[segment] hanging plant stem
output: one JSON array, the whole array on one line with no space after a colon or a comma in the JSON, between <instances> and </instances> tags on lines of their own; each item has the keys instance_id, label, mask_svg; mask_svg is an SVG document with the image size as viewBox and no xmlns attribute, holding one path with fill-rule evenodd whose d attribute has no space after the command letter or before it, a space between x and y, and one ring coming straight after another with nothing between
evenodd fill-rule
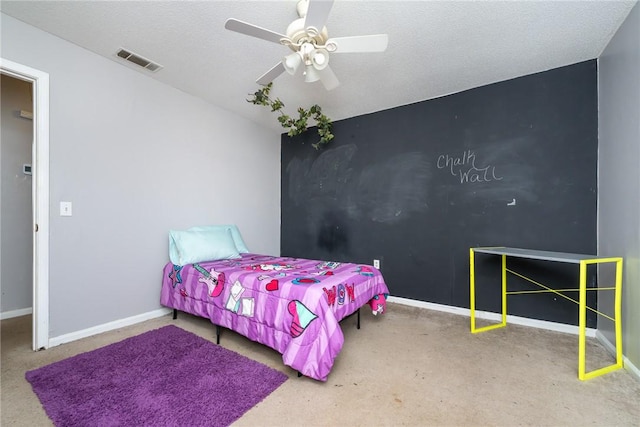
<instances>
[{"instance_id":1,"label":"hanging plant stem","mask_svg":"<svg viewBox=\"0 0 640 427\"><path fill-rule=\"evenodd\" d=\"M279 112L278 120L284 129L288 129L287 134L290 137L301 134L307 130L309 118L315 120L320 141L311 145L316 149L319 149L321 145L326 144L334 138L332 132L332 122L328 117L323 114L320 106L316 104L311 107L307 110L301 107L297 108L298 118L291 117L283 112L284 104L279 98L272 100L269 95L273 84L272 82L260 89L253 94L251 99L246 100L255 105L260 105L270 107L272 112Z\"/></svg>"}]
</instances>

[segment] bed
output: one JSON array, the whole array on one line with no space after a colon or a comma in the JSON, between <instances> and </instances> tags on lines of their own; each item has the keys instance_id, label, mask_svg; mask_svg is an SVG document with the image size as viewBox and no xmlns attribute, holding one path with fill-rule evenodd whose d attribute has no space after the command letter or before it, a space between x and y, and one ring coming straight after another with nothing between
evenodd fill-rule
<instances>
[{"instance_id":1,"label":"bed","mask_svg":"<svg viewBox=\"0 0 640 427\"><path fill-rule=\"evenodd\" d=\"M339 322L367 305L369 315L376 315L384 311L388 288L380 271L368 265L263 255L248 252L245 247L235 251L221 259L192 261L198 258L206 258L209 254L189 259L175 254L181 242L175 241L170 244L170 262L164 267L161 294L161 305L208 319L215 325L230 329L252 340L266 345L282 354L283 363L305 376L325 382L345 341Z\"/></svg>"}]
</instances>

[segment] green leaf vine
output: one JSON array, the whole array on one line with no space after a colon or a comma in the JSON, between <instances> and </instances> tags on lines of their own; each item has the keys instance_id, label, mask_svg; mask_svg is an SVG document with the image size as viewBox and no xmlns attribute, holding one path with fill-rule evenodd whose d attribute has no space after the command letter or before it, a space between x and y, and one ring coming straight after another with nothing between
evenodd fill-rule
<instances>
[{"instance_id":1,"label":"green leaf vine","mask_svg":"<svg viewBox=\"0 0 640 427\"><path fill-rule=\"evenodd\" d=\"M297 109L298 114L297 118L285 114L283 110L285 106L283 102L279 99L271 100L270 93L273 84L272 82L255 92L247 101L255 105L260 105L270 107L272 112L279 112L278 121L284 129L288 129L287 134L290 137L304 133L307 130L309 118L315 120L320 140L312 145L316 150L333 139L332 128L332 121L322 113L321 107L317 104L310 107L308 110L301 107Z\"/></svg>"}]
</instances>

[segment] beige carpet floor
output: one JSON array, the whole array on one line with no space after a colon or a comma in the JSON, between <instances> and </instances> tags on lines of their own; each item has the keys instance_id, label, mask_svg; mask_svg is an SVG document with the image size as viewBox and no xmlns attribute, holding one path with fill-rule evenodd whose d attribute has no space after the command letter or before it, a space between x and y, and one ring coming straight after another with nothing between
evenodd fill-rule
<instances>
[{"instance_id":1,"label":"beige carpet floor","mask_svg":"<svg viewBox=\"0 0 640 427\"><path fill-rule=\"evenodd\" d=\"M223 330L221 345L287 373L291 379L236 422L236 426L630 426L640 427L640 381L623 369L583 382L577 378L578 336L514 325L475 335L470 334L468 317L389 303L388 313L376 318L363 309L361 330L356 330L354 317L343 320L345 343L327 383L297 377L297 373L283 365L280 355L266 347L252 342L230 331ZM31 351L31 316L9 319L1 321L1 426L45 426L52 425L24 376L26 371L172 323L215 342L215 329L208 321L181 313L175 322L170 315L38 352ZM613 363L613 358L594 340L589 340L587 351L587 369L591 370Z\"/></svg>"}]
</instances>

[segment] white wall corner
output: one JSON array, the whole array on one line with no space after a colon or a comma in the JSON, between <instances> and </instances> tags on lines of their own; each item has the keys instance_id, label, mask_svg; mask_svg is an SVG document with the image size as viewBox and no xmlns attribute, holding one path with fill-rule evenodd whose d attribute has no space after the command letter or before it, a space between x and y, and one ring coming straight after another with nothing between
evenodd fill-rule
<instances>
[{"instance_id":1,"label":"white wall corner","mask_svg":"<svg viewBox=\"0 0 640 427\"><path fill-rule=\"evenodd\" d=\"M606 336L599 331L596 331L596 338L614 358L616 353L616 348L615 344L610 341ZM626 370L640 382L640 369L633 364L628 358L623 355L623 366L625 370Z\"/></svg>"}]
</instances>

